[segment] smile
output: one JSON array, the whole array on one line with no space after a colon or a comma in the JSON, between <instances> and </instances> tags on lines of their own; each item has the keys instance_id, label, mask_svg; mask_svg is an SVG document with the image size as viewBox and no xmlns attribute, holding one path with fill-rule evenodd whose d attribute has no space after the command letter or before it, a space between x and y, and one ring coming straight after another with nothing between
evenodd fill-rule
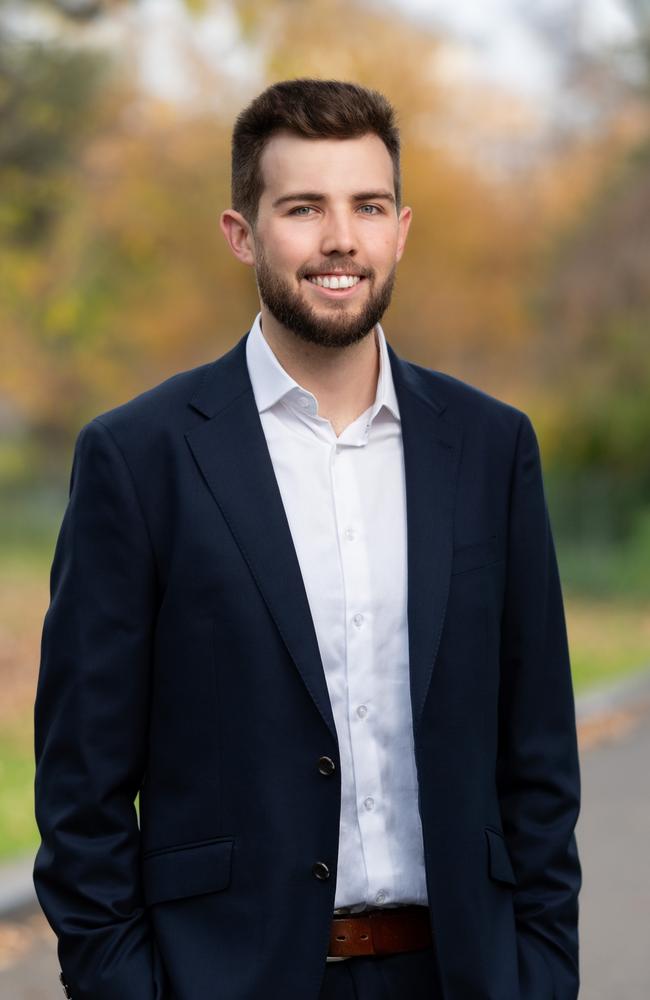
<instances>
[{"instance_id":1,"label":"smile","mask_svg":"<svg viewBox=\"0 0 650 1000\"><path fill-rule=\"evenodd\" d=\"M336 275L314 275L308 276L308 280L312 283L324 288L335 289L346 289L357 285L362 279L356 275L344 275L346 274Z\"/></svg>"}]
</instances>

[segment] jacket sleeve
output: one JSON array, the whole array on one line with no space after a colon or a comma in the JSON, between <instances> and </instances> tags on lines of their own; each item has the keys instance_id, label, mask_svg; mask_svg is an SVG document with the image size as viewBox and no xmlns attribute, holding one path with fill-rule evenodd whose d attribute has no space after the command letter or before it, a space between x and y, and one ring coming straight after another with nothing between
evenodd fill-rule
<instances>
[{"instance_id":1,"label":"jacket sleeve","mask_svg":"<svg viewBox=\"0 0 650 1000\"><path fill-rule=\"evenodd\" d=\"M57 938L63 976L73 1000L156 1000L162 996L162 978L142 900L140 873L140 841L135 802L145 769L151 648L156 608L156 578L152 548L130 472L109 430L97 419L82 429L76 444L69 499L55 551L51 577L51 602L45 618L35 710L36 816L41 838L33 873L38 898Z\"/></svg>"},{"instance_id":2,"label":"jacket sleeve","mask_svg":"<svg viewBox=\"0 0 650 1000\"><path fill-rule=\"evenodd\" d=\"M521 1000L575 1000L578 994L578 895L581 877L574 832L579 810L580 784L573 695L563 605L555 553L544 495L538 445L529 419L522 415L512 476L506 592L502 632L499 750L497 768L497 783L505 836L517 876L514 904L517 933Z\"/></svg>"}]
</instances>

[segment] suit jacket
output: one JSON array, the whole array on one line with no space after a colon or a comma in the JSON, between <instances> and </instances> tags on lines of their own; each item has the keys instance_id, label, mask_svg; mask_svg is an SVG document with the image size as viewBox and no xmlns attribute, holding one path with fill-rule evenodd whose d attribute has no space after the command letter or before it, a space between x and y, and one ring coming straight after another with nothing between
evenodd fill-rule
<instances>
[{"instance_id":1,"label":"suit jacket","mask_svg":"<svg viewBox=\"0 0 650 1000\"><path fill-rule=\"evenodd\" d=\"M322 755L338 763L337 738L309 605L247 372L244 338L223 358L173 378L85 425L76 442L69 501L55 552L36 704L36 814L42 838L33 875L40 902L59 939L59 958L73 1000L317 1000L325 965L335 889L340 809L340 771L322 774ZM410 687L428 894L441 995L447 1000L572 1000L578 995L577 898L581 875L574 838L580 792L574 711L562 602L534 432L526 415L456 380L403 361L388 347L402 420L407 502Z\"/></svg>"}]
</instances>

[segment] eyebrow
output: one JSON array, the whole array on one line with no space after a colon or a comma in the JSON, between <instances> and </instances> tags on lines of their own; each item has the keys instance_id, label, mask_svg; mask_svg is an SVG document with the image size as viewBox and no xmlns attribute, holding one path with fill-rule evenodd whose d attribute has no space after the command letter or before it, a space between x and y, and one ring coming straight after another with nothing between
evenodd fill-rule
<instances>
[{"instance_id":1,"label":"eyebrow","mask_svg":"<svg viewBox=\"0 0 650 1000\"><path fill-rule=\"evenodd\" d=\"M309 201L322 202L326 200L326 196L318 192L311 192L307 191L288 194L280 197L271 204L273 208L277 207L284 203L298 201ZM351 196L351 200L361 202L376 200L384 200L389 202L395 204L395 200L394 196L391 192L384 190L370 191L356 193Z\"/></svg>"}]
</instances>

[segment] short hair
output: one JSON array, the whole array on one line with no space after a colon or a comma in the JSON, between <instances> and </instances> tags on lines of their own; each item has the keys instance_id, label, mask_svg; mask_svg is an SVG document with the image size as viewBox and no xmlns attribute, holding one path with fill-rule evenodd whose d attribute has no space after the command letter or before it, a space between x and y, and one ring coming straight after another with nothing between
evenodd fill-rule
<instances>
[{"instance_id":1,"label":"short hair","mask_svg":"<svg viewBox=\"0 0 650 1000\"><path fill-rule=\"evenodd\" d=\"M264 187L260 164L261 156L268 141L279 132L286 131L308 139L331 138L354 138L373 133L383 141L392 159L396 205L399 212L401 199L400 140L395 111L389 101L380 92L349 82L302 78L277 83L265 89L237 116L232 137L232 174L231 187L232 205L252 225L256 223L259 201Z\"/></svg>"}]
</instances>

